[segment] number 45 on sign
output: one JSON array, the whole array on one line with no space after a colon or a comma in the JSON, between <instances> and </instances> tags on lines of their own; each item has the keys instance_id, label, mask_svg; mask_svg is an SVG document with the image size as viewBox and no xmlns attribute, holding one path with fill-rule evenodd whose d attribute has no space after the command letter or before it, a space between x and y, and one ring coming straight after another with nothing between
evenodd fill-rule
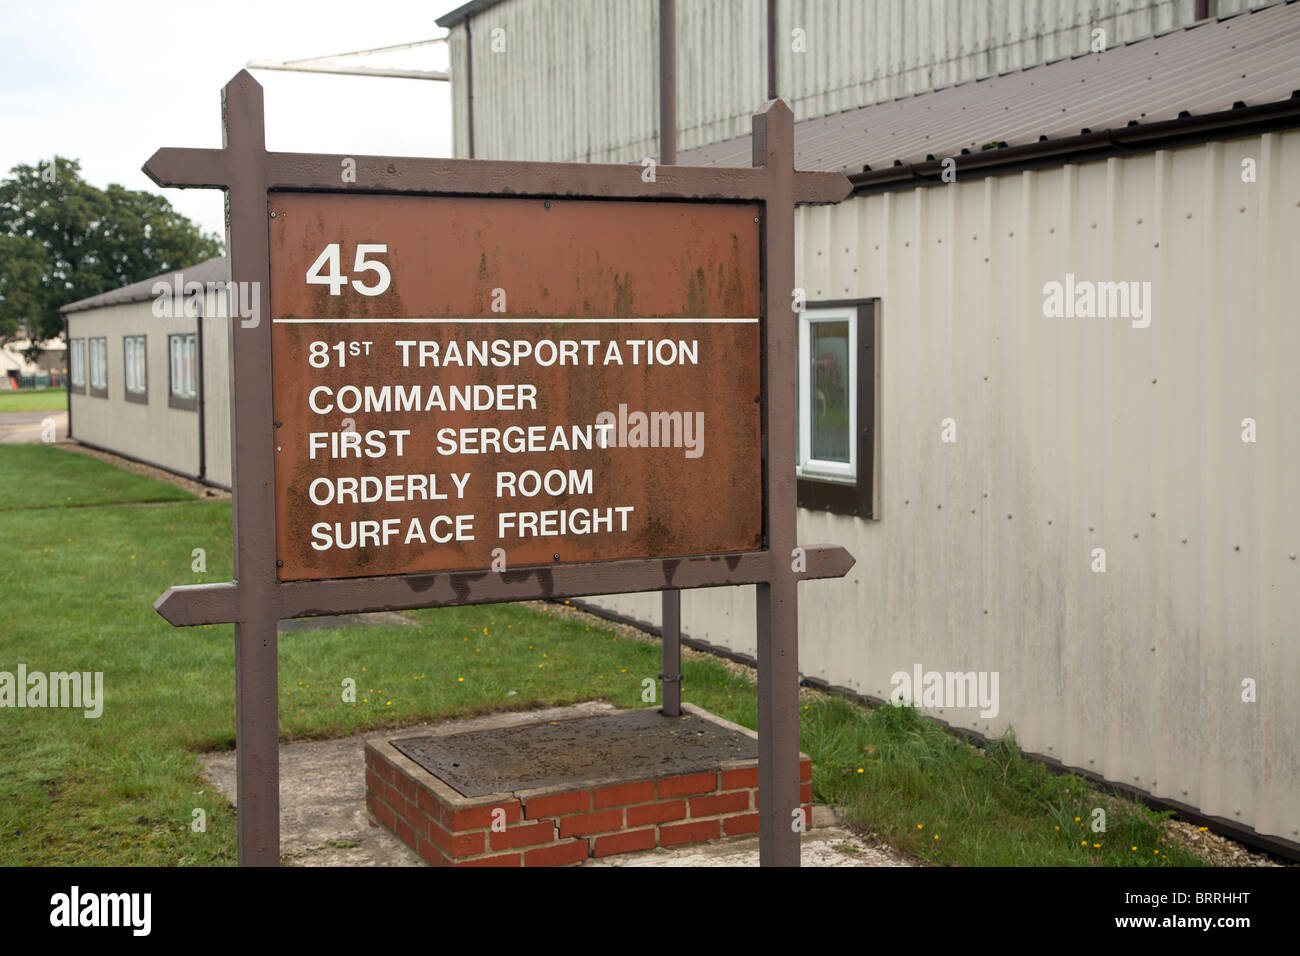
<instances>
[{"instance_id":1,"label":"number 45 on sign","mask_svg":"<svg viewBox=\"0 0 1300 956\"><path fill-rule=\"evenodd\" d=\"M363 295L376 296L386 291L391 283L391 275L386 263L374 260L367 260L368 255L387 252L387 243L376 244L358 243L355 248L354 273L372 271L378 275L373 285L368 285L357 279L352 279L351 284L354 290ZM306 283L330 286L330 295L339 296L349 280L341 271L341 247L339 243L329 243L306 271ZM327 268L328 272L322 274L322 268Z\"/></svg>"}]
</instances>

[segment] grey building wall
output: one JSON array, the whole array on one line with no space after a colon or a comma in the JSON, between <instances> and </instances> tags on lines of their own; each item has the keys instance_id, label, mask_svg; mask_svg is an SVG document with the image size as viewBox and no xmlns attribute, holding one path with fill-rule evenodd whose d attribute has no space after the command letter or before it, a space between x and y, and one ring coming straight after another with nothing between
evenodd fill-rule
<instances>
[{"instance_id":1,"label":"grey building wall","mask_svg":"<svg viewBox=\"0 0 1300 956\"><path fill-rule=\"evenodd\" d=\"M1293 370L1300 337L1290 282L1300 231L1300 130L864 197L797 212L796 281L811 301L879 297L876 459L877 521L800 510L800 542L842 544L858 559L848 579L803 584L800 605L801 671L879 700L891 697L891 674L922 664L925 670L1000 672L1000 711L990 720L973 708L928 710L941 721L996 736L1012 726L1023 748L1292 842L1300 837L1300 512L1294 501L1300 482L1300 379ZM1042 287L1071 271L1080 279L1150 280L1153 320L1145 330L1122 318L1045 318ZM753 655L755 617L752 587L684 591L681 626L689 635ZM588 599L618 613L659 624L658 593ZM1256 159L1258 181L1241 181L1245 158ZM1241 440L1246 417L1257 421L1257 443ZM945 418L956 420L956 443L940 440ZM1106 572L1094 572L1095 548L1106 549ZM1245 680L1256 682L1257 702L1242 700Z\"/></svg>"},{"instance_id":2,"label":"grey building wall","mask_svg":"<svg viewBox=\"0 0 1300 956\"><path fill-rule=\"evenodd\" d=\"M937 88L1088 51L1098 28L1109 46L1194 23L1196 0L778 0L778 90L799 120ZM476 158L633 163L658 154L657 1L648 0L506 0L479 13L471 20L475 150ZM686 149L748 133L752 114L766 96L765 0L691 0L678 3L678 147ZM455 155L468 156L467 26L462 21L450 30ZM1211 0L1211 10L1224 14L1260 4L1237 0Z\"/></svg>"}]
</instances>

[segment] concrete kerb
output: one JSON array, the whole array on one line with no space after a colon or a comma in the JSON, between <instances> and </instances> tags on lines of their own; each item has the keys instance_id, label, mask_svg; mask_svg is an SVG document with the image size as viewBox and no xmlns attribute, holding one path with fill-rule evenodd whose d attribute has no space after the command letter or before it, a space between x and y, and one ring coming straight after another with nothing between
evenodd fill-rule
<instances>
[{"instance_id":1,"label":"concrete kerb","mask_svg":"<svg viewBox=\"0 0 1300 956\"><path fill-rule=\"evenodd\" d=\"M759 735L751 729L729 721L688 702L683 702L681 706L684 712L742 734L756 741ZM738 769L754 765L754 761L750 760L731 760L723 761L719 765L722 770ZM810 759L809 755L800 750L799 755L800 763Z\"/></svg>"}]
</instances>

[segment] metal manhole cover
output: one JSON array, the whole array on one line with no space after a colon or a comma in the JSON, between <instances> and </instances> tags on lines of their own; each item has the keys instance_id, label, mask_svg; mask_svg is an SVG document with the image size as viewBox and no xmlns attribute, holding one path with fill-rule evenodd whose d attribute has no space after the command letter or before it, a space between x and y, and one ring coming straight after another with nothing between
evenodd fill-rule
<instances>
[{"instance_id":1,"label":"metal manhole cover","mask_svg":"<svg viewBox=\"0 0 1300 956\"><path fill-rule=\"evenodd\" d=\"M757 759L756 741L747 735L697 717L667 718L653 708L619 713L440 736L414 737L390 741L399 751L467 797L569 784L600 778L641 779L713 769L724 760Z\"/></svg>"}]
</instances>

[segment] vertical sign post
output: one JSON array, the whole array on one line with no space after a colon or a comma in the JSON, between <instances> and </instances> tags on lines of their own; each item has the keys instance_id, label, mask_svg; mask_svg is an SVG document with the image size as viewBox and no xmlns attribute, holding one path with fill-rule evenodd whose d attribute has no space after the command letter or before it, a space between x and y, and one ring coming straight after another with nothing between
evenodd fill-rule
<instances>
[{"instance_id":1,"label":"vertical sign post","mask_svg":"<svg viewBox=\"0 0 1300 956\"><path fill-rule=\"evenodd\" d=\"M223 149L160 149L143 168L158 185L226 189L231 299L257 303L250 316L231 318L234 582L168 588L154 606L174 626L235 623L239 864L279 863L277 622L299 617L744 584L758 585L760 858L764 866L799 864L797 582L846 575L854 559L837 546L796 545L794 468L796 325L792 304L795 203L840 202L851 190L844 175L793 170L793 116L778 99L755 114L753 168L665 167L643 180L640 167L280 153L265 150L262 88L243 70L223 90ZM625 394L648 401L668 393L698 399L712 457L705 461L624 434ZM514 501L522 471L550 463L567 481L528 504ZM494 276L509 276L510 304L497 309ZM355 407L366 428L340 428L339 416ZM453 352L480 356L476 366L440 361ZM662 437L686 418L664 410ZM620 341L641 359L616 360ZM509 563L488 562L499 549Z\"/></svg>"},{"instance_id":2,"label":"vertical sign post","mask_svg":"<svg viewBox=\"0 0 1300 956\"><path fill-rule=\"evenodd\" d=\"M676 0L659 0L659 89L660 165L676 165ZM661 661L662 711L666 716L679 717L681 713L682 668L681 663L681 591L677 589L664 589L661 600Z\"/></svg>"}]
</instances>

